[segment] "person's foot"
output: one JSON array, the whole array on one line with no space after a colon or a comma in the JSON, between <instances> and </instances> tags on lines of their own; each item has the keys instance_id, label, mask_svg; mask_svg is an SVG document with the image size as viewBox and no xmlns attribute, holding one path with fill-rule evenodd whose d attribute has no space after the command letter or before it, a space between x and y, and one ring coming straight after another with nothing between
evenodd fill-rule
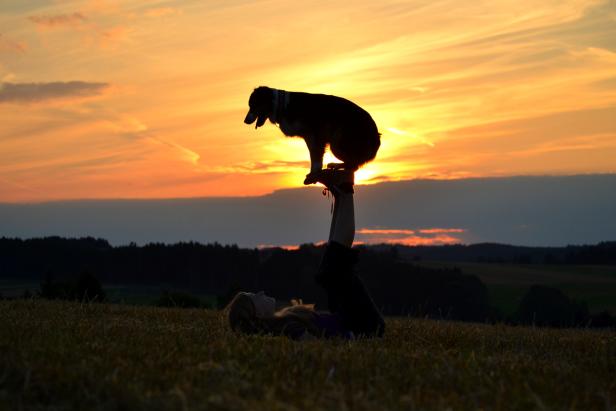
<instances>
[{"instance_id":1,"label":"person's foot","mask_svg":"<svg viewBox=\"0 0 616 411\"><path fill-rule=\"evenodd\" d=\"M316 182L320 182L326 186L328 190L335 194L338 190L353 193L354 177L354 172L349 170L331 169L322 169L316 177Z\"/></svg>"}]
</instances>

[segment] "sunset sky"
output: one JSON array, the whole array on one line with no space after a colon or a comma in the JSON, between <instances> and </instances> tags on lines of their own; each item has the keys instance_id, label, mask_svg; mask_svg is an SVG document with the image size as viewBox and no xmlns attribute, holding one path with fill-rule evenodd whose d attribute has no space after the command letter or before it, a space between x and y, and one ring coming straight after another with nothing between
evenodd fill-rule
<instances>
[{"instance_id":1,"label":"sunset sky","mask_svg":"<svg viewBox=\"0 0 616 411\"><path fill-rule=\"evenodd\" d=\"M585 0L563 1L310 1L306 2L218 0L196 1L80 1L4 0L0 10L0 202L12 202L96 198L153 198L263 195L279 188L300 187L308 168L308 152L302 140L287 138L271 123L257 130L243 123L250 91L257 86L340 95L353 100L372 114L382 134L382 145L376 160L358 172L358 180L368 183L387 180L616 172L616 2Z\"/></svg>"}]
</instances>

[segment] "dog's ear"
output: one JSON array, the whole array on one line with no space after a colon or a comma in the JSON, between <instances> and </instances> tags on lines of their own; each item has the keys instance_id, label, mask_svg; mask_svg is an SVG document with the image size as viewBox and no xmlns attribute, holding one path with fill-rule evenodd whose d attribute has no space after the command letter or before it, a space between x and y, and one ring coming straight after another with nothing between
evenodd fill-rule
<instances>
[{"instance_id":1,"label":"dog's ear","mask_svg":"<svg viewBox=\"0 0 616 411\"><path fill-rule=\"evenodd\" d=\"M255 127L256 128L263 126L267 118L268 117L264 115L260 115L257 117L257 121Z\"/></svg>"}]
</instances>

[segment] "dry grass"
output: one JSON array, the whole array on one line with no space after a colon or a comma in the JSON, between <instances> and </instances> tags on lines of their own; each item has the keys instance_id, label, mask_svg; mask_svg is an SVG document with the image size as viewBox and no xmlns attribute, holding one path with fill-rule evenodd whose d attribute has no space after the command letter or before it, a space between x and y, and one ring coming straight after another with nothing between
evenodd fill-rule
<instances>
[{"instance_id":1,"label":"dry grass","mask_svg":"<svg viewBox=\"0 0 616 411\"><path fill-rule=\"evenodd\" d=\"M364 410L431 409L589 409L612 410L616 402L616 333L606 331L537 329L516 327L454 323L412 319L388 319L388 330L384 340L295 342L279 337L235 335L229 331L220 313L213 311L152 308L102 304L32 301L0 301L0 409L159 409L258 410L298 409L321 410L341 409Z\"/></svg>"}]
</instances>

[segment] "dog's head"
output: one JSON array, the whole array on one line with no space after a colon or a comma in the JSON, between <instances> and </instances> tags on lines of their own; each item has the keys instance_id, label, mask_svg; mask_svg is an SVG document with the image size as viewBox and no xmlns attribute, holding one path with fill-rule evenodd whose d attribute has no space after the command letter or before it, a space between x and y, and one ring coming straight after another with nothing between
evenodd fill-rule
<instances>
[{"instance_id":1,"label":"dog's head","mask_svg":"<svg viewBox=\"0 0 616 411\"><path fill-rule=\"evenodd\" d=\"M253 91L249 99L249 110L244 121L247 124L251 124L256 121L256 125L255 128L262 126L265 122L273 113L273 91L271 88L260 86Z\"/></svg>"}]
</instances>

